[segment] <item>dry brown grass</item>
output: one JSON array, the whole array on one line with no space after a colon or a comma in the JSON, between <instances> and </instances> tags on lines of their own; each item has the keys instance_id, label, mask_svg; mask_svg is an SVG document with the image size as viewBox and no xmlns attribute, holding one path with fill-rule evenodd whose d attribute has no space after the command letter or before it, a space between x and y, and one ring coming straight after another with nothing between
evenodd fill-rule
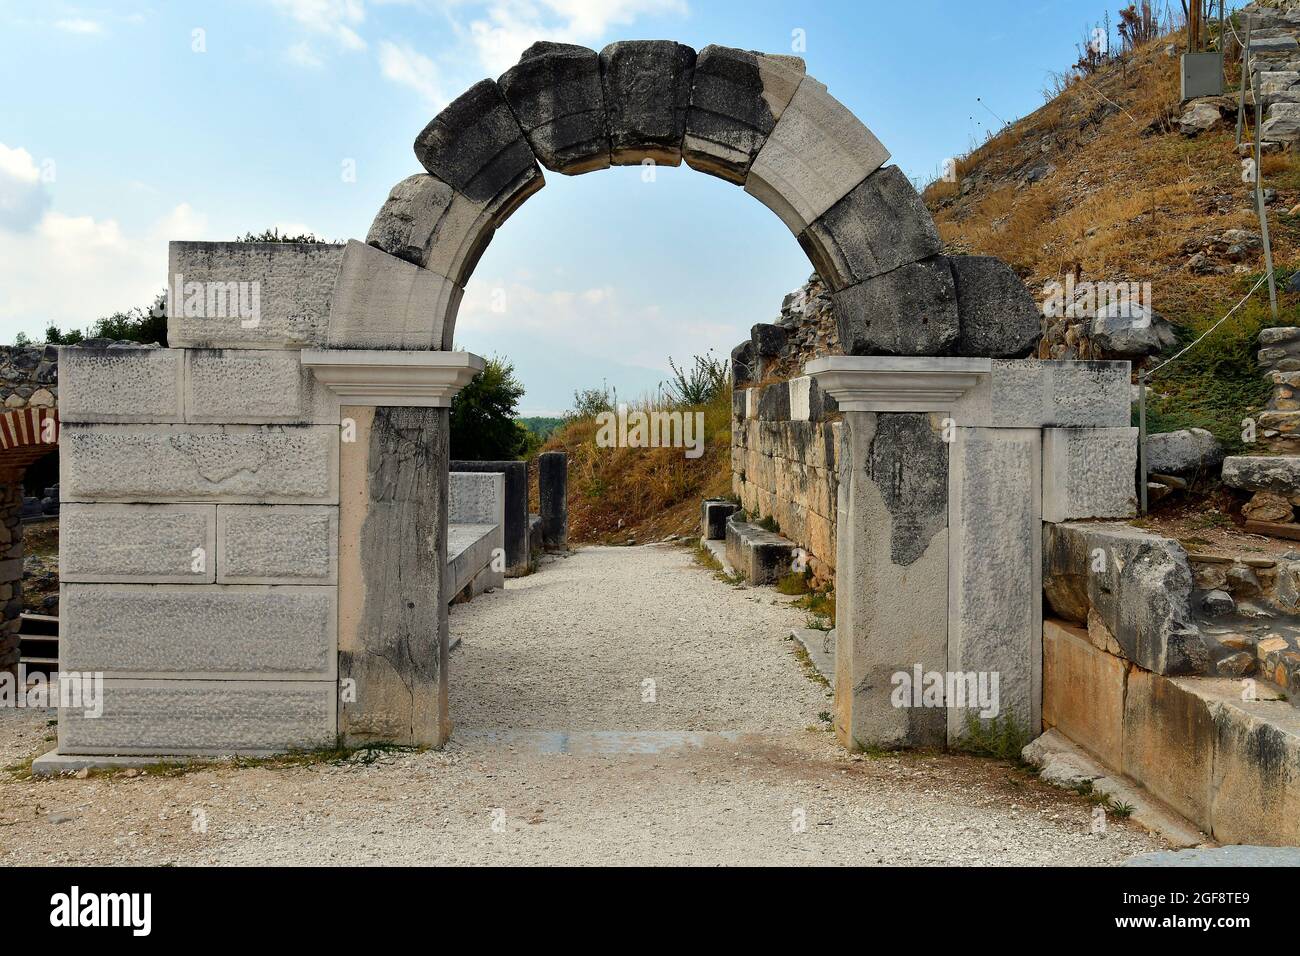
<instances>
[{"instance_id":1,"label":"dry brown grass","mask_svg":"<svg viewBox=\"0 0 1300 956\"><path fill-rule=\"evenodd\" d=\"M1081 278L1097 281L1151 281L1156 308L1176 321L1221 302L1232 278L1189 274L1183 243L1234 228L1258 228L1249 189L1243 182L1231 127L1189 139L1176 132L1141 135L1150 124L1179 115L1178 60L1164 53L1169 38L1160 38L1132 53L1125 68L1113 66L1088 79L1059 84L1059 93L1040 109L1009 126L957 163L961 178L977 174L981 180L963 197L957 184L935 183L924 191L943 239L954 251L995 254L1011 262L1035 292L1047 282L1077 269ZM1261 163L1265 185L1278 189L1280 199L1270 212L1275 262L1280 266L1295 261L1300 224L1282 214L1300 199L1300 169L1293 154L1272 154ZM1026 170L1048 161L1056 170L1034 185L1020 185ZM1245 263L1252 270L1263 269L1262 261Z\"/></svg>"}]
</instances>

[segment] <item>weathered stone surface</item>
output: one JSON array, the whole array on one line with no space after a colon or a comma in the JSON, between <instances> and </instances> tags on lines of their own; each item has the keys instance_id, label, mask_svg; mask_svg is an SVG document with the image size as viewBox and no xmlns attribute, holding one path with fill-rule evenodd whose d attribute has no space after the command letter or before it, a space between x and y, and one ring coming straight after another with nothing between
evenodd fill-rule
<instances>
[{"instance_id":1,"label":"weathered stone surface","mask_svg":"<svg viewBox=\"0 0 1300 956\"><path fill-rule=\"evenodd\" d=\"M114 677L171 677L225 679L248 678L331 679L336 671L336 590L329 587L267 587L202 585L68 584L61 586L60 617L60 665L65 670L101 672Z\"/></svg>"},{"instance_id":2,"label":"weathered stone surface","mask_svg":"<svg viewBox=\"0 0 1300 956\"><path fill-rule=\"evenodd\" d=\"M1211 433L1204 429L1194 428L1146 436L1146 464L1149 473L1168 474L1190 478L1198 476L1212 476L1224 459L1224 449Z\"/></svg>"},{"instance_id":3,"label":"weathered stone surface","mask_svg":"<svg viewBox=\"0 0 1300 956\"><path fill-rule=\"evenodd\" d=\"M568 515L567 508L567 473L568 457L566 452L544 452L538 457L539 512L543 520L543 545L550 550L564 550L567 546Z\"/></svg>"},{"instance_id":4,"label":"weathered stone surface","mask_svg":"<svg viewBox=\"0 0 1300 956\"><path fill-rule=\"evenodd\" d=\"M1240 681L1214 682L1215 696L1207 690L1199 690L1213 716L1216 732L1213 768L1213 793L1210 809L1210 828L1215 839L1222 842L1273 845L1300 845L1300 716L1294 707L1282 701L1242 700Z\"/></svg>"},{"instance_id":5,"label":"weathered stone surface","mask_svg":"<svg viewBox=\"0 0 1300 956\"><path fill-rule=\"evenodd\" d=\"M316 243L170 242L169 249L168 312L168 342L172 348L287 348L318 347L324 345L330 298L343 252L342 245Z\"/></svg>"},{"instance_id":6,"label":"weathered stone surface","mask_svg":"<svg viewBox=\"0 0 1300 956\"><path fill-rule=\"evenodd\" d=\"M727 519L739 509L739 505L726 499L705 499L702 504L701 537L707 540L725 540Z\"/></svg>"},{"instance_id":7,"label":"weathered stone surface","mask_svg":"<svg viewBox=\"0 0 1300 956\"><path fill-rule=\"evenodd\" d=\"M196 349L185 351L185 420L190 422L248 424L273 423L296 424L338 424L337 400L328 389L317 384L310 371L301 365L299 350L218 350Z\"/></svg>"},{"instance_id":8,"label":"weathered stone surface","mask_svg":"<svg viewBox=\"0 0 1300 956\"><path fill-rule=\"evenodd\" d=\"M567 174L576 174L607 168L610 164L610 144L604 105L599 57L595 51L582 46L539 41L524 51L518 63L499 78L498 84L538 160L548 169Z\"/></svg>"},{"instance_id":9,"label":"weathered stone surface","mask_svg":"<svg viewBox=\"0 0 1300 956\"><path fill-rule=\"evenodd\" d=\"M841 346L846 355L936 355L947 351L957 340L960 332L955 287L947 258L935 258L908 264L835 293L833 297Z\"/></svg>"},{"instance_id":10,"label":"weathered stone surface","mask_svg":"<svg viewBox=\"0 0 1300 956\"><path fill-rule=\"evenodd\" d=\"M1294 505L1288 497L1269 492L1261 491L1256 493L1241 507L1242 515L1249 520L1258 521L1287 523L1295 521Z\"/></svg>"},{"instance_id":11,"label":"weathered stone surface","mask_svg":"<svg viewBox=\"0 0 1300 956\"><path fill-rule=\"evenodd\" d=\"M790 571L793 547L790 541L755 524L741 521L734 514L727 519L725 536L727 561L751 584L771 584Z\"/></svg>"},{"instance_id":12,"label":"weathered stone surface","mask_svg":"<svg viewBox=\"0 0 1300 956\"><path fill-rule=\"evenodd\" d=\"M505 474L504 494L505 544L508 572L517 573L526 570L529 560L527 533L529 516L528 487L528 464L521 461L450 461L450 473L465 472L497 472Z\"/></svg>"},{"instance_id":13,"label":"weathered stone surface","mask_svg":"<svg viewBox=\"0 0 1300 956\"><path fill-rule=\"evenodd\" d=\"M339 465L340 485L347 490L339 509L339 675L356 681L356 700L342 702L338 729L349 742L381 741L440 746L451 733L447 696L448 629L445 556L447 549L448 410L444 408L383 408L343 406L342 413L356 422L356 441L344 445Z\"/></svg>"},{"instance_id":14,"label":"weathered stone surface","mask_svg":"<svg viewBox=\"0 0 1300 956\"><path fill-rule=\"evenodd\" d=\"M421 131L414 144L416 157L427 171L474 203L487 206L516 206L542 185L542 173L514 115L496 83L486 79L477 83L446 107Z\"/></svg>"},{"instance_id":15,"label":"weathered stone surface","mask_svg":"<svg viewBox=\"0 0 1300 956\"><path fill-rule=\"evenodd\" d=\"M826 87L810 77L805 77L750 167L744 188L778 214L796 237L889 159L888 152L864 124L826 91Z\"/></svg>"},{"instance_id":16,"label":"weathered stone surface","mask_svg":"<svg viewBox=\"0 0 1300 956\"><path fill-rule=\"evenodd\" d=\"M1216 730L1212 716L1199 699L1176 682L1134 667L1129 673L1124 711L1123 771L1192 822L1209 829Z\"/></svg>"},{"instance_id":17,"label":"weathered stone surface","mask_svg":"<svg viewBox=\"0 0 1300 956\"><path fill-rule=\"evenodd\" d=\"M910 694L902 707L890 702L901 674L910 676L918 665L923 672L946 671L948 614L947 444L940 439L941 424L925 415L900 415L848 412L840 432L837 558L837 640L834 727L842 743L851 748L945 745L946 721L944 707L912 706ZM931 437L917 441L912 422L887 424L890 419L918 419L929 424ZM880 424L896 439L876 435ZM917 600L917 595L932 595L932 600Z\"/></svg>"},{"instance_id":18,"label":"weathered stone surface","mask_svg":"<svg viewBox=\"0 0 1300 956\"><path fill-rule=\"evenodd\" d=\"M178 425L64 425L60 439L60 492L63 501L182 502L337 503L339 428L324 426Z\"/></svg>"},{"instance_id":19,"label":"weathered stone surface","mask_svg":"<svg viewBox=\"0 0 1300 956\"><path fill-rule=\"evenodd\" d=\"M1290 498L1300 496L1300 457L1288 456L1232 456L1223 460L1222 477L1223 483L1231 487L1252 491L1268 491Z\"/></svg>"},{"instance_id":20,"label":"weathered stone surface","mask_svg":"<svg viewBox=\"0 0 1300 956\"><path fill-rule=\"evenodd\" d=\"M1041 313L1023 282L1005 262L992 256L956 256L949 259L956 290L960 327L957 354L968 356L988 356L996 358L1021 358L1034 352L1041 333Z\"/></svg>"},{"instance_id":21,"label":"weathered stone surface","mask_svg":"<svg viewBox=\"0 0 1300 956\"><path fill-rule=\"evenodd\" d=\"M805 66L800 58L789 56L775 56L725 47L710 45L701 50L695 64L689 109L686 118L683 153L687 165L742 186L750 166L803 79Z\"/></svg>"},{"instance_id":22,"label":"weathered stone surface","mask_svg":"<svg viewBox=\"0 0 1300 956\"><path fill-rule=\"evenodd\" d=\"M657 164L675 166L680 164L696 54L692 48L670 41L618 41L605 47L599 55L605 106L610 132L611 160L614 165L635 165L648 158Z\"/></svg>"},{"instance_id":23,"label":"weathered stone surface","mask_svg":"<svg viewBox=\"0 0 1300 956\"><path fill-rule=\"evenodd\" d=\"M1130 363L1121 361L1050 361L993 359L990 364L990 375L967 392L954 408L953 418L961 425L988 427L1120 427L1130 425Z\"/></svg>"},{"instance_id":24,"label":"weathered stone surface","mask_svg":"<svg viewBox=\"0 0 1300 956\"><path fill-rule=\"evenodd\" d=\"M1137 428L1088 428L1070 429L1048 428L1043 430L1043 521L1054 522L1091 518L1131 518L1136 512L1135 474L1137 458Z\"/></svg>"},{"instance_id":25,"label":"weathered stone surface","mask_svg":"<svg viewBox=\"0 0 1300 956\"><path fill-rule=\"evenodd\" d=\"M1041 726L1042 673L1041 500L1042 445L1039 429L957 429L949 464L951 479L947 488L934 488L934 493L951 499L949 516L949 578L947 671L986 676L987 687L997 674L996 716L980 712L982 707L947 700L947 742L955 744L968 732L967 721L997 717L1031 733ZM934 509L943 516L942 502Z\"/></svg>"},{"instance_id":26,"label":"weathered stone surface","mask_svg":"<svg viewBox=\"0 0 1300 956\"><path fill-rule=\"evenodd\" d=\"M493 570L494 553L503 549L503 531L500 523L484 524L462 524L453 522L448 524L448 544L446 578L448 595L452 600L461 599L468 600L488 589L503 587L505 579L504 570ZM479 475L480 478L493 478L499 483L502 476Z\"/></svg>"},{"instance_id":27,"label":"weathered stone surface","mask_svg":"<svg viewBox=\"0 0 1300 956\"><path fill-rule=\"evenodd\" d=\"M798 236L800 243L819 274L833 291L838 291L901 266L937 255L942 251L942 245L930 214L912 184L897 166L885 166L871 173Z\"/></svg>"},{"instance_id":28,"label":"weathered stone surface","mask_svg":"<svg viewBox=\"0 0 1300 956\"><path fill-rule=\"evenodd\" d=\"M222 505L217 510L216 568L219 582L228 584L299 585L327 585L337 583L338 533L338 509L332 506L312 506Z\"/></svg>"},{"instance_id":29,"label":"weathered stone surface","mask_svg":"<svg viewBox=\"0 0 1300 956\"><path fill-rule=\"evenodd\" d=\"M731 369L733 388L737 388L754 383L757 379L754 373L756 360L752 339L738 345L731 351Z\"/></svg>"},{"instance_id":30,"label":"weathered stone surface","mask_svg":"<svg viewBox=\"0 0 1300 956\"><path fill-rule=\"evenodd\" d=\"M179 422L184 420L182 392L184 350L179 349L65 346L59 349L60 392L58 404L60 420L66 422Z\"/></svg>"},{"instance_id":31,"label":"weathered stone surface","mask_svg":"<svg viewBox=\"0 0 1300 956\"><path fill-rule=\"evenodd\" d=\"M95 719L86 717L83 710L62 707L59 712L59 752L66 754L185 754L200 755L259 754L295 749L308 750L334 744L336 737L337 684L333 681L293 681L107 680L104 685L104 713Z\"/></svg>"},{"instance_id":32,"label":"weathered stone surface","mask_svg":"<svg viewBox=\"0 0 1300 956\"><path fill-rule=\"evenodd\" d=\"M1096 756L1109 767L1119 770L1123 765L1123 716L1125 683L1128 666L1120 659L1095 648L1082 630L1048 619L1043 630L1043 725L1047 728L1056 728Z\"/></svg>"},{"instance_id":33,"label":"weathered stone surface","mask_svg":"<svg viewBox=\"0 0 1300 956\"><path fill-rule=\"evenodd\" d=\"M499 474L487 472L462 472L450 471L449 476L448 503L448 521L454 523L492 525L504 523L504 482Z\"/></svg>"},{"instance_id":34,"label":"weathered stone surface","mask_svg":"<svg viewBox=\"0 0 1300 956\"><path fill-rule=\"evenodd\" d=\"M330 348L364 348L422 350L451 348L457 310L464 294L462 288L444 276L399 259L369 245L349 240L331 300L328 335Z\"/></svg>"},{"instance_id":35,"label":"weathered stone surface","mask_svg":"<svg viewBox=\"0 0 1300 956\"><path fill-rule=\"evenodd\" d=\"M214 505L131 505L63 503L60 510L59 574L61 582L213 583L216 563L216 518Z\"/></svg>"},{"instance_id":36,"label":"weathered stone surface","mask_svg":"<svg viewBox=\"0 0 1300 956\"><path fill-rule=\"evenodd\" d=\"M1044 593L1056 614L1080 622L1079 607L1094 609L1116 640L1126 658L1156 673L1172 675L1206 673L1211 658L1206 639L1192 619L1189 601L1193 582L1186 554L1177 542L1122 524L1048 524L1044 525L1043 568Z\"/></svg>"},{"instance_id":37,"label":"weathered stone surface","mask_svg":"<svg viewBox=\"0 0 1300 956\"><path fill-rule=\"evenodd\" d=\"M1109 356L1135 358L1158 354L1178 341L1172 325L1158 313L1130 300L1112 301L1099 307L1092 319L1090 330L1091 343Z\"/></svg>"},{"instance_id":38,"label":"weathered stone surface","mask_svg":"<svg viewBox=\"0 0 1300 956\"><path fill-rule=\"evenodd\" d=\"M1276 103L1270 109L1260 133L1261 140L1268 142L1295 142L1300 139L1300 103Z\"/></svg>"}]
</instances>

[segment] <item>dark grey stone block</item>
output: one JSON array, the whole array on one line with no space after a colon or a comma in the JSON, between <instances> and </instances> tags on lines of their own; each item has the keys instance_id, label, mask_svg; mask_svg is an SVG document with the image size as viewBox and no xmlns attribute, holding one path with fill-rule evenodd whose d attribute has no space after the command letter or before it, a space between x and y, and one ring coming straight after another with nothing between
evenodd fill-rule
<instances>
[{"instance_id":1,"label":"dark grey stone block","mask_svg":"<svg viewBox=\"0 0 1300 956\"><path fill-rule=\"evenodd\" d=\"M706 540L725 540L727 519L739 509L739 505L726 499L705 499L702 504L701 534Z\"/></svg>"},{"instance_id":2,"label":"dark grey stone block","mask_svg":"<svg viewBox=\"0 0 1300 956\"><path fill-rule=\"evenodd\" d=\"M752 339L739 344L731 351L731 372L733 388L737 388L755 382L756 359Z\"/></svg>"},{"instance_id":3,"label":"dark grey stone block","mask_svg":"<svg viewBox=\"0 0 1300 956\"><path fill-rule=\"evenodd\" d=\"M528 464L522 461L452 461L449 468L450 472L504 473L505 479L504 486L505 508L505 549L508 570L513 573L524 569L528 562Z\"/></svg>"},{"instance_id":4,"label":"dark grey stone block","mask_svg":"<svg viewBox=\"0 0 1300 956\"><path fill-rule=\"evenodd\" d=\"M1028 356L1035 351L1042 329L1041 312L1023 282L1003 260L989 256L956 256L949 259L956 288L961 330L957 350L960 355L1000 358L1018 358Z\"/></svg>"},{"instance_id":5,"label":"dark grey stone block","mask_svg":"<svg viewBox=\"0 0 1300 956\"><path fill-rule=\"evenodd\" d=\"M929 415L924 413L888 413L879 415L867 462L868 476L877 485L891 519L891 563L905 568L914 563L924 554L935 534L946 527L948 515L948 445L931 425Z\"/></svg>"},{"instance_id":6,"label":"dark grey stone block","mask_svg":"<svg viewBox=\"0 0 1300 956\"><path fill-rule=\"evenodd\" d=\"M599 53L605 106L609 126L612 162L616 165L636 165L646 158L663 165L679 166L696 55L692 48L670 41L619 41L606 47Z\"/></svg>"},{"instance_id":7,"label":"dark grey stone block","mask_svg":"<svg viewBox=\"0 0 1300 956\"><path fill-rule=\"evenodd\" d=\"M912 184L896 165L876 170L800 234L799 241L815 268L834 292L904 265L934 256L942 251L942 245L930 214Z\"/></svg>"},{"instance_id":8,"label":"dark grey stone block","mask_svg":"<svg viewBox=\"0 0 1300 956\"><path fill-rule=\"evenodd\" d=\"M943 355L957 342L960 331L955 286L948 260L941 256L905 265L832 294L841 346L846 355Z\"/></svg>"},{"instance_id":9,"label":"dark grey stone block","mask_svg":"<svg viewBox=\"0 0 1300 956\"><path fill-rule=\"evenodd\" d=\"M790 420L790 398L788 382L778 382L762 387L760 394L758 412L758 418L763 421L784 422Z\"/></svg>"},{"instance_id":10,"label":"dark grey stone block","mask_svg":"<svg viewBox=\"0 0 1300 956\"><path fill-rule=\"evenodd\" d=\"M803 79L805 63L795 56L773 56L710 44L701 51L696 61L683 146L684 159L691 167L741 185L752 163Z\"/></svg>"},{"instance_id":11,"label":"dark grey stone block","mask_svg":"<svg viewBox=\"0 0 1300 956\"><path fill-rule=\"evenodd\" d=\"M547 452L538 456L539 501L542 521L544 546L549 550L563 550L567 544L567 454L563 452Z\"/></svg>"},{"instance_id":12,"label":"dark grey stone block","mask_svg":"<svg viewBox=\"0 0 1300 956\"><path fill-rule=\"evenodd\" d=\"M571 44L540 42L528 47L517 64L500 77L498 84L538 160L548 169L570 175L606 168L610 165L610 144L603 97L599 56L594 50Z\"/></svg>"},{"instance_id":13,"label":"dark grey stone block","mask_svg":"<svg viewBox=\"0 0 1300 956\"><path fill-rule=\"evenodd\" d=\"M788 333L785 328L777 325L765 323L759 323L751 327L751 341L755 355L760 358L778 358L784 351L788 342Z\"/></svg>"},{"instance_id":14,"label":"dark grey stone block","mask_svg":"<svg viewBox=\"0 0 1300 956\"><path fill-rule=\"evenodd\" d=\"M426 170L474 202L512 208L541 186L542 173L511 109L494 80L483 80L473 86L441 111L417 137L414 146L416 156Z\"/></svg>"}]
</instances>

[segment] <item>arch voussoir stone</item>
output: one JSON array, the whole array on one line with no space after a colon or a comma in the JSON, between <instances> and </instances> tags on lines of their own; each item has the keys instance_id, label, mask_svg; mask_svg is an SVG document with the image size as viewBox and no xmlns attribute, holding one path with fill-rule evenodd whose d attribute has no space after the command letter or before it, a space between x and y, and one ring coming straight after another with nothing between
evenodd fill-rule
<instances>
[{"instance_id":1,"label":"arch voussoir stone","mask_svg":"<svg viewBox=\"0 0 1300 956\"><path fill-rule=\"evenodd\" d=\"M526 49L518 62L496 81L536 157L548 169L570 176L606 168L611 165L611 149L602 85L600 58L596 51L579 45L539 42Z\"/></svg>"},{"instance_id":2,"label":"arch voussoir stone","mask_svg":"<svg viewBox=\"0 0 1300 956\"><path fill-rule=\"evenodd\" d=\"M750 167L804 78L805 68L802 58L765 54L726 47L710 45L701 50L696 61L683 143L683 155L687 164L695 169L743 186Z\"/></svg>"},{"instance_id":3,"label":"arch voussoir stone","mask_svg":"<svg viewBox=\"0 0 1300 956\"><path fill-rule=\"evenodd\" d=\"M916 356L945 354L953 349L959 340L960 326L956 289L951 267L946 257L937 256L907 264L832 294L841 346L846 354Z\"/></svg>"},{"instance_id":4,"label":"arch voussoir stone","mask_svg":"<svg viewBox=\"0 0 1300 956\"><path fill-rule=\"evenodd\" d=\"M636 165L648 159L660 165L680 166L696 58L695 50L672 40L616 41L605 47L599 55L604 101L611 146L611 162L615 165Z\"/></svg>"}]
</instances>

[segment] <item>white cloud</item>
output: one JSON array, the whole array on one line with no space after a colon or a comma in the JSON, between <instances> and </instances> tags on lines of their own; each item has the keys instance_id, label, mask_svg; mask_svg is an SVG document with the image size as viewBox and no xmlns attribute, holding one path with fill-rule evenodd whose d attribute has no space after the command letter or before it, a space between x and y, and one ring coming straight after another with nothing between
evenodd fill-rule
<instances>
[{"instance_id":1,"label":"white cloud","mask_svg":"<svg viewBox=\"0 0 1300 956\"><path fill-rule=\"evenodd\" d=\"M115 220L98 221L89 216L71 216L55 211L47 212L29 236L0 231L0 341L10 342L19 330L36 337L52 322L63 328L84 328L97 319L113 312L150 304L166 284L168 240L206 238L207 220L187 204L180 204L138 236L126 235Z\"/></svg>"},{"instance_id":2,"label":"white cloud","mask_svg":"<svg viewBox=\"0 0 1300 956\"><path fill-rule=\"evenodd\" d=\"M485 17L470 21L469 33L482 65L494 74L502 72L514 64L523 50L533 42L540 40L589 44L602 39L611 27L630 24L639 17L649 15L685 15L688 10L685 0L495 0L487 8Z\"/></svg>"},{"instance_id":3,"label":"white cloud","mask_svg":"<svg viewBox=\"0 0 1300 956\"><path fill-rule=\"evenodd\" d=\"M6 229L21 232L29 230L38 222L50 202L50 198L41 181L41 171L28 151L21 148L10 148L0 142L0 230Z\"/></svg>"},{"instance_id":4,"label":"white cloud","mask_svg":"<svg viewBox=\"0 0 1300 956\"><path fill-rule=\"evenodd\" d=\"M102 25L95 21L83 18L66 18L55 21L54 26L59 29L67 32L86 35L102 33Z\"/></svg>"},{"instance_id":5,"label":"white cloud","mask_svg":"<svg viewBox=\"0 0 1300 956\"><path fill-rule=\"evenodd\" d=\"M299 66L309 68L319 68L324 62L307 41L301 41L290 46L286 52L287 59L292 63Z\"/></svg>"},{"instance_id":6,"label":"white cloud","mask_svg":"<svg viewBox=\"0 0 1300 956\"><path fill-rule=\"evenodd\" d=\"M439 109L448 101L440 86L438 69L432 60L406 45L400 45L384 40L379 46L379 62L383 76L393 82L416 91L432 108Z\"/></svg>"},{"instance_id":7,"label":"white cloud","mask_svg":"<svg viewBox=\"0 0 1300 956\"><path fill-rule=\"evenodd\" d=\"M364 50L368 46L357 30L366 18L364 0L271 0L274 6L306 30L332 38L341 48L348 50Z\"/></svg>"}]
</instances>

